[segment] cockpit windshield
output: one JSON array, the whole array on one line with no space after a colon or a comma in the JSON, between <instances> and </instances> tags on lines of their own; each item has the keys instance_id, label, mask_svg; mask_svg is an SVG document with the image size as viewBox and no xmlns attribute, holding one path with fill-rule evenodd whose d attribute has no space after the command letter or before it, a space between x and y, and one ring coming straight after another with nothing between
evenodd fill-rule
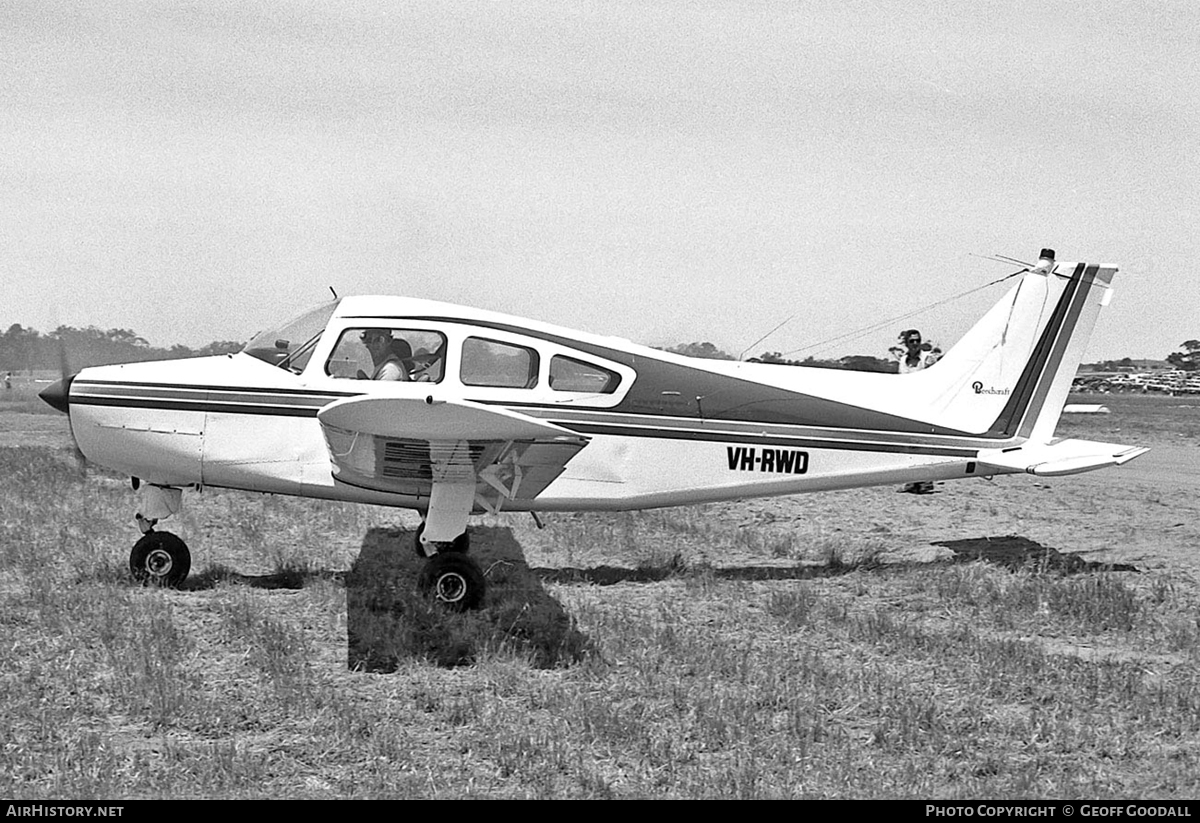
<instances>
[{"instance_id":1,"label":"cockpit windshield","mask_svg":"<svg viewBox=\"0 0 1200 823\"><path fill-rule=\"evenodd\" d=\"M340 301L334 300L317 307L292 320L280 327L260 332L244 347L243 352L266 362L297 373L301 372L307 363L317 342Z\"/></svg>"}]
</instances>

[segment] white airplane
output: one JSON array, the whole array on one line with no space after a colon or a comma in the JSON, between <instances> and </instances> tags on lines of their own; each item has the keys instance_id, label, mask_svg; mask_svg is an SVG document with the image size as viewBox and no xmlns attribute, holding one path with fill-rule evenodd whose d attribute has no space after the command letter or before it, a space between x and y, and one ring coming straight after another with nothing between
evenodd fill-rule
<instances>
[{"instance_id":1,"label":"white airplane","mask_svg":"<svg viewBox=\"0 0 1200 823\"><path fill-rule=\"evenodd\" d=\"M130 555L131 572L141 581L178 586L188 575L191 555L181 539L153 525L180 510L183 488L216 487L376 504L419 510L418 553L428 558L420 586L451 608L476 608L484 599L484 575L467 555L469 515L513 511L628 510L876 485L939 481L1024 472L1042 476L1068 475L1125 463L1148 449L1053 437L1057 422L1099 310L1109 302L1115 266L1055 263L1053 250L1043 250L1040 260L937 364L913 374L884 374L698 359L497 313L418 299L361 296L336 299L255 338L237 355L86 368L44 390L40 397L69 416L73 436L86 459L131 476L140 497L137 522L143 533Z\"/></svg>"}]
</instances>

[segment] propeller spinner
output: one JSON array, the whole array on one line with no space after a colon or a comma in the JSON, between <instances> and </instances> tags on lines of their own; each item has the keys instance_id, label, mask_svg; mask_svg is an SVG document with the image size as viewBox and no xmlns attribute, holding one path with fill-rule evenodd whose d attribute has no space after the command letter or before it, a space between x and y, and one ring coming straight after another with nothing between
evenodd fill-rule
<instances>
[{"instance_id":1,"label":"propeller spinner","mask_svg":"<svg viewBox=\"0 0 1200 823\"><path fill-rule=\"evenodd\" d=\"M69 413L69 400L70 386L76 375L67 375L44 389L38 395L42 400L55 409L64 413Z\"/></svg>"}]
</instances>

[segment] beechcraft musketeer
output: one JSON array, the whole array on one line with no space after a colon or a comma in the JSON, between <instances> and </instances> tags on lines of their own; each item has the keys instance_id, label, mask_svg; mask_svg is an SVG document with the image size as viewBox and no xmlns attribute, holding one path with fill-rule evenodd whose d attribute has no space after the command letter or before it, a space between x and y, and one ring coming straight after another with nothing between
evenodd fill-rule
<instances>
[{"instance_id":1,"label":"beechcraft musketeer","mask_svg":"<svg viewBox=\"0 0 1200 823\"><path fill-rule=\"evenodd\" d=\"M1148 449L1053 436L1098 311L1110 301L1114 266L1056 263L1053 251L1044 249L1038 264L1022 271L1011 290L936 364L913 374L886 374L697 359L497 313L419 299L359 296L336 299L250 341L237 355L87 368L48 387L40 397L68 415L73 436L86 459L130 476L139 496L136 521L143 533L130 554L131 571L138 580L178 586L187 577L191 559L184 541L154 525L180 510L183 490L208 486L409 508L421 514L415 549L427 559L420 586L451 608L476 608L484 599L484 575L468 554L468 517L483 513L638 509L876 485L955 480L1016 472L1055 477L1123 464Z\"/></svg>"}]
</instances>

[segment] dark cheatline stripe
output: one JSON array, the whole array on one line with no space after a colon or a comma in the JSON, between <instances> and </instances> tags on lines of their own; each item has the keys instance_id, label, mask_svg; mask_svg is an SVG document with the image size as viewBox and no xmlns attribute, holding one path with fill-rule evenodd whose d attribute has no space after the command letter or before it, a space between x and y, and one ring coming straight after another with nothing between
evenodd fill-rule
<instances>
[{"instance_id":1,"label":"dark cheatline stripe","mask_svg":"<svg viewBox=\"0 0 1200 823\"><path fill-rule=\"evenodd\" d=\"M273 415L287 417L316 417L322 406L277 406L211 402L128 397L112 398L83 396L71 398L71 404L184 411L213 412L226 412L240 414L263 415Z\"/></svg>"},{"instance_id":2,"label":"dark cheatline stripe","mask_svg":"<svg viewBox=\"0 0 1200 823\"><path fill-rule=\"evenodd\" d=\"M733 432L714 432L677 429L673 430L581 423L577 421L549 421L581 434L604 435L729 443L798 448L844 450L946 456L967 458L976 456L978 449L943 447L928 445L840 440L798 437L751 435Z\"/></svg>"},{"instance_id":3,"label":"dark cheatline stripe","mask_svg":"<svg viewBox=\"0 0 1200 823\"><path fill-rule=\"evenodd\" d=\"M606 410L571 409L572 418L555 418L564 410L553 406L544 406L536 410L546 412L541 418L582 434L592 433L645 438L752 444L951 456L974 456L975 447L962 444L938 445L913 442L918 435L883 431L862 433L863 440L857 435L827 438L811 433L800 435L777 431L768 433L733 430L697 430L688 428L684 420L674 420L668 425L658 424L654 419L662 415L628 415ZM235 391L240 400L202 399L207 391L177 392L191 397L173 396L169 393L136 393L144 387L135 384L120 384L118 397L80 393L71 400L81 405L292 417L314 418L322 408L337 396L306 393L296 399L311 401L303 404L270 403L266 398L277 393L272 391L257 395L241 390ZM731 425L759 425L752 421L721 421ZM503 408L507 404L491 401L486 404ZM592 417L594 422L578 418ZM530 412L535 410L527 407L523 411ZM147 385L146 389L160 388Z\"/></svg>"},{"instance_id":4,"label":"dark cheatline stripe","mask_svg":"<svg viewBox=\"0 0 1200 823\"><path fill-rule=\"evenodd\" d=\"M623 425L619 423L589 423L576 420L550 420L554 423L581 434L600 434L644 438L737 443L766 446L784 446L796 448L829 449L932 455L955 457L973 457L977 450L970 448L896 442L859 441L779 434L766 435L729 431L702 431L680 428L663 428L650 425ZM319 405L293 406L264 403L250 403L190 400L151 395L108 397L82 394L71 401L83 405L182 411L209 412L306 418L314 418L329 399L308 394L314 401L322 400ZM136 389L138 384L122 384L122 388Z\"/></svg>"},{"instance_id":5,"label":"dark cheatline stripe","mask_svg":"<svg viewBox=\"0 0 1200 823\"><path fill-rule=\"evenodd\" d=\"M149 383L122 381L88 380L80 384L86 386L133 387L140 390L149 389L173 389L189 391L245 393L256 394L278 394L317 398L328 397L337 398L359 396L363 392L342 392L327 390L276 388L263 388L255 389L244 386L199 386L195 384Z\"/></svg>"},{"instance_id":6,"label":"dark cheatline stripe","mask_svg":"<svg viewBox=\"0 0 1200 823\"><path fill-rule=\"evenodd\" d=\"M632 414L605 409L565 408L561 406L504 403L476 399L472 401L487 405L498 405L504 408L566 426L574 421L594 425L608 425L670 431L676 430L699 431L727 431L733 434L760 437L783 437L856 441L868 438L873 442L888 442L897 444L930 443L943 447L978 447L982 435L956 436L918 434L883 430L841 429L836 427L800 426L785 424L765 424L755 421L725 420L700 420L670 416L665 414Z\"/></svg>"},{"instance_id":7,"label":"dark cheatline stripe","mask_svg":"<svg viewBox=\"0 0 1200 823\"><path fill-rule=\"evenodd\" d=\"M82 405L172 410L179 411L215 412L257 415L274 415L288 417L315 417L320 409L336 400L361 394L355 392L317 391L302 389L279 389L255 390L245 387L223 386L200 386L180 384L88 380L74 383L70 403Z\"/></svg>"}]
</instances>

